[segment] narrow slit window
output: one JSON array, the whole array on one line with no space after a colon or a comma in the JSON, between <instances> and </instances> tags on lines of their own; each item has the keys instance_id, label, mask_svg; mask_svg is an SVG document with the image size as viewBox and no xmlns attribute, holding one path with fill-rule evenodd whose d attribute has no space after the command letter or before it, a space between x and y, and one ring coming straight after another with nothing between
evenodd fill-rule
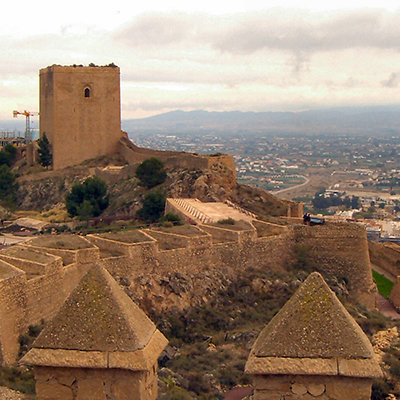
<instances>
[{"instance_id":1,"label":"narrow slit window","mask_svg":"<svg viewBox=\"0 0 400 400\"><path fill-rule=\"evenodd\" d=\"M89 98L90 96L90 88L85 88L84 92L84 96L85 98Z\"/></svg>"}]
</instances>

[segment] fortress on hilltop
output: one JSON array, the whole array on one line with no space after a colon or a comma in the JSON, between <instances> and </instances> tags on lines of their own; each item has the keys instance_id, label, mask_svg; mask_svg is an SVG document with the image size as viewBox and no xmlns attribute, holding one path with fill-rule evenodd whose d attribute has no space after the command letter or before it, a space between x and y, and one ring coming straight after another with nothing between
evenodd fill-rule
<instances>
[{"instance_id":1,"label":"fortress on hilltop","mask_svg":"<svg viewBox=\"0 0 400 400\"><path fill-rule=\"evenodd\" d=\"M141 148L134 145L121 130L120 68L111 63L107 66L69 66L53 65L40 70L40 137L46 134L52 147L53 161L53 169L59 169L80 164L84 161L107 155L120 155L130 164L137 164L150 157L157 157L170 166L192 169L202 169L209 168L216 163L223 163L236 174L233 157L227 155L211 156L172 151L159 151Z\"/></svg>"},{"instance_id":2,"label":"fortress on hilltop","mask_svg":"<svg viewBox=\"0 0 400 400\"><path fill-rule=\"evenodd\" d=\"M190 184L195 188L188 199L182 187L171 185L165 212L174 212L189 223L179 226L113 231L84 236L63 234L37 236L23 243L0 250L0 365L11 365L18 360L20 348L19 338L32 326L45 321L45 327L20 363L34 366L37 400L131 400L157 400L157 360L168 341L141 309L140 305L163 314L171 310L184 310L192 304L201 304L216 296L221 288L240 279L244 272L266 270L277 275L293 270L319 270L341 294L343 289L354 300L371 310L376 306L377 290L373 279L366 230L358 224L328 222L318 226L303 225L301 203L276 199L267 192L237 184L234 157L227 155L206 155L139 148L121 131L120 70L113 64L106 66L51 66L40 70L40 134L48 136L52 149L54 170L75 166L87 160L107 155L120 155L128 165L120 168L96 171L101 177L118 173L117 179L134 170L138 164L151 157L158 157L170 168L188 169L198 175ZM319 273L314 272L260 334L250 353L245 372L253 376L254 399L333 400L370 400L372 379L382 375L368 339L345 309ZM275 209L277 216L261 222L257 213L244 208L255 199L262 205L257 210ZM378 246L370 256L378 260L383 250ZM208 203L198 200L208 198L211 186L215 195ZM248 290L259 290L264 283L260 280ZM400 259L400 254L393 251L387 260ZM235 220L233 225L220 223L224 221ZM303 269L305 259L312 261Z\"/></svg>"}]
</instances>

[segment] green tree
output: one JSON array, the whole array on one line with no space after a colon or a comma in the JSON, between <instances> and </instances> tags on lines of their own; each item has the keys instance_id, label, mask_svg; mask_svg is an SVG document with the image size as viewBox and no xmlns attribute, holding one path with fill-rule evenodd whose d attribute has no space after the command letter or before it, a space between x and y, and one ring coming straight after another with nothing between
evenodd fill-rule
<instances>
[{"instance_id":1,"label":"green tree","mask_svg":"<svg viewBox=\"0 0 400 400\"><path fill-rule=\"evenodd\" d=\"M109 206L109 198L107 192L107 184L101 179L97 177L89 177L82 183L77 183L73 185L70 192L66 196L66 207L69 214L72 217L78 216L83 219L87 219L91 217L97 217Z\"/></svg>"},{"instance_id":2,"label":"green tree","mask_svg":"<svg viewBox=\"0 0 400 400\"><path fill-rule=\"evenodd\" d=\"M0 166L0 199L3 205L8 208L12 208L15 204L16 198L16 193L18 188L18 184L16 182L16 176L12 172L9 167L5 164Z\"/></svg>"},{"instance_id":3,"label":"green tree","mask_svg":"<svg viewBox=\"0 0 400 400\"><path fill-rule=\"evenodd\" d=\"M167 176L166 172L164 168L164 164L158 158L152 157L142 162L137 168L136 171L136 176L140 181L140 185L148 188L152 188L162 183L166 180Z\"/></svg>"},{"instance_id":4,"label":"green tree","mask_svg":"<svg viewBox=\"0 0 400 400\"><path fill-rule=\"evenodd\" d=\"M154 191L147 192L144 197L143 202L143 206L137 213L138 218L142 219L142 220L150 222L154 222L158 220L162 215L165 209L166 196L164 192L159 190Z\"/></svg>"},{"instance_id":5,"label":"green tree","mask_svg":"<svg viewBox=\"0 0 400 400\"><path fill-rule=\"evenodd\" d=\"M1 149L0 154L0 165L6 165L10 167L14 162L16 157L16 153L17 151L15 147L11 144L7 144L4 148Z\"/></svg>"},{"instance_id":6,"label":"green tree","mask_svg":"<svg viewBox=\"0 0 400 400\"><path fill-rule=\"evenodd\" d=\"M39 161L40 165L41 165L47 168L48 167L52 164L52 159L51 146L49 141L46 135L46 133L43 133L43 136L39 139L38 143L39 149L38 147Z\"/></svg>"},{"instance_id":7,"label":"green tree","mask_svg":"<svg viewBox=\"0 0 400 400\"><path fill-rule=\"evenodd\" d=\"M12 144L8 143L4 148L4 151L8 153L9 154L11 163L15 163L14 162L16 158L17 152L16 146L15 148Z\"/></svg>"}]
</instances>

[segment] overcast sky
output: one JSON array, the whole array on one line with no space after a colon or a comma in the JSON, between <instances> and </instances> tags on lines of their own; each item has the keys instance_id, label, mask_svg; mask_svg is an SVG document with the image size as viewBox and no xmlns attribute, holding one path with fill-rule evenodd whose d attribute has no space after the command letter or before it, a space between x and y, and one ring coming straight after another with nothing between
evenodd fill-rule
<instances>
[{"instance_id":1,"label":"overcast sky","mask_svg":"<svg viewBox=\"0 0 400 400\"><path fill-rule=\"evenodd\" d=\"M104 7L99 3L73 0L61 3L45 1L9 2L1 7L0 44L0 119L12 119L12 109L38 111L38 69L54 64L66 65L94 63L102 66L113 62L121 68L121 90L122 118L139 118L177 109L189 110L296 111L335 106L400 104L400 8L393 7L394 0L366 0L360 5L353 1L336 1L334 5L326 6L324 1L301 1L301 6L290 0L268 1L250 0L226 2L203 0L191 5L189 1L172 0L168 1L145 0L140 5L117 0Z\"/></svg>"}]
</instances>

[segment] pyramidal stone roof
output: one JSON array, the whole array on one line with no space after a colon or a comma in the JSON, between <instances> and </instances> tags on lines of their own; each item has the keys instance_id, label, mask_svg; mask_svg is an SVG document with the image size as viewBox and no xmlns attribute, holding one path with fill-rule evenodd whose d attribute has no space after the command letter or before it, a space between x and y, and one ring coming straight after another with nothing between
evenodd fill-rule
<instances>
[{"instance_id":1,"label":"pyramidal stone roof","mask_svg":"<svg viewBox=\"0 0 400 400\"><path fill-rule=\"evenodd\" d=\"M129 298L105 269L95 265L86 275L61 308L57 315L46 327L34 343L34 348L43 348L100 351L135 351L144 347L150 340L156 329L155 325L135 303Z\"/></svg>"},{"instance_id":2,"label":"pyramidal stone roof","mask_svg":"<svg viewBox=\"0 0 400 400\"><path fill-rule=\"evenodd\" d=\"M105 269L95 265L88 272L68 298L52 321L48 323L34 343L32 350L20 361L27 364L65 366L72 364L89 367L109 368L112 364L116 367L132 369L146 369L149 357L153 363L167 344L165 337L158 331L153 323L146 315L129 297Z\"/></svg>"},{"instance_id":3,"label":"pyramidal stone roof","mask_svg":"<svg viewBox=\"0 0 400 400\"><path fill-rule=\"evenodd\" d=\"M337 374L355 376L380 376L381 372L379 366L375 360L372 346L367 337L356 322L347 311L328 286L320 274L315 272L311 274L293 296L263 330L254 345L246 365L247 373L259 373L284 374L288 373L305 374ZM355 361L360 371L346 371L345 364L349 367L354 365ZM343 367L339 369L342 362Z\"/></svg>"}]
</instances>

